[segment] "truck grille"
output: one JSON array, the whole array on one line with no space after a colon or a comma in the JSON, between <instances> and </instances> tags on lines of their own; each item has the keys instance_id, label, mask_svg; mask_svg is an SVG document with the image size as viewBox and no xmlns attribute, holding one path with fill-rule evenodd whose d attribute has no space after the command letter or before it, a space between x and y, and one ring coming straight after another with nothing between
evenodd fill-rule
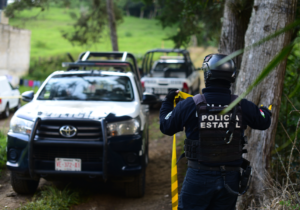
<instances>
[{"instance_id":1,"label":"truck grille","mask_svg":"<svg viewBox=\"0 0 300 210\"><path fill-rule=\"evenodd\" d=\"M33 152L33 158L37 160L43 160L54 161L56 157L57 158L77 158L81 159L82 162L98 162L102 161L103 151L104 150L100 147L87 147L65 146L48 146L34 145Z\"/></svg>"},{"instance_id":2,"label":"truck grille","mask_svg":"<svg viewBox=\"0 0 300 210\"><path fill-rule=\"evenodd\" d=\"M60 140L102 140L102 133L101 126L100 122L92 120L81 120L83 121L77 120L56 120L50 119L52 120L42 120L42 121L38 128L36 132L36 134L39 140L46 139L53 140L51 139ZM67 125L72 126L76 128L77 132L75 136L71 137L65 137L61 135L59 131L62 126L66 126Z\"/></svg>"}]
</instances>

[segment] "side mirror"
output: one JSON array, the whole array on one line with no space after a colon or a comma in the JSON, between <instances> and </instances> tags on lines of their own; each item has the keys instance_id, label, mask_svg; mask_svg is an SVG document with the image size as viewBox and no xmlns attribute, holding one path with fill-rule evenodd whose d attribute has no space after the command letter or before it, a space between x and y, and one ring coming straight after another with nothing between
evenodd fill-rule
<instances>
[{"instance_id":1,"label":"side mirror","mask_svg":"<svg viewBox=\"0 0 300 210\"><path fill-rule=\"evenodd\" d=\"M28 102L32 101L32 100L34 96L34 91L27 91L23 93L22 93L21 97L22 95L22 100L26 102Z\"/></svg>"},{"instance_id":2,"label":"side mirror","mask_svg":"<svg viewBox=\"0 0 300 210\"><path fill-rule=\"evenodd\" d=\"M142 104L153 104L158 102L157 97L153 94L144 92L143 95L143 99Z\"/></svg>"}]
</instances>

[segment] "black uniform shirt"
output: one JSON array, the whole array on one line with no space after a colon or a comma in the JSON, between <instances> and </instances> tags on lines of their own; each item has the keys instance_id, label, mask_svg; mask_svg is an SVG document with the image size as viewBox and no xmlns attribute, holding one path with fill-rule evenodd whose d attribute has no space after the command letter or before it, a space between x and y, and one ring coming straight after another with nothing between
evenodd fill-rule
<instances>
[{"instance_id":1,"label":"black uniform shirt","mask_svg":"<svg viewBox=\"0 0 300 210\"><path fill-rule=\"evenodd\" d=\"M173 109L173 103L169 101L163 101L160 111L160 128L161 132L167 135L172 135L180 131L185 127L186 137L189 139L195 140L199 139L198 123L198 119L196 113L196 106L193 99L191 97L181 101L177 104L175 109ZM260 109L253 103L243 98L240 103L241 103L243 122L245 125L249 126L254 129L264 130L270 127L271 120L270 116L268 112L264 111L265 116L264 118L260 112ZM217 87L209 87L202 90L208 104L214 104L215 106L222 105L229 105L231 101L231 92L229 89ZM238 166L242 163L242 159L237 161L235 161L224 163L213 164L211 163L203 163L209 165L218 165Z\"/></svg>"}]
</instances>

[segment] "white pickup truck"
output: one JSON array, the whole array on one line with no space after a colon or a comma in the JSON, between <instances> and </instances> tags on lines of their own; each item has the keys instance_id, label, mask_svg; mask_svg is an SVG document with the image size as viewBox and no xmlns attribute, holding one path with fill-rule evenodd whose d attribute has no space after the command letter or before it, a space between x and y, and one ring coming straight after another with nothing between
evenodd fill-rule
<instances>
[{"instance_id":1,"label":"white pickup truck","mask_svg":"<svg viewBox=\"0 0 300 210\"><path fill-rule=\"evenodd\" d=\"M191 94L195 94L199 93L200 81L200 77L199 72L195 68L189 56L189 52L185 50L175 49L157 49L148 51L144 57L143 62L142 70L143 76L141 80L144 91L150 93L155 94L160 102L166 95L170 89L178 89L181 91ZM160 55L157 59L157 57L160 53ZM173 54L171 56L168 54Z\"/></svg>"},{"instance_id":2,"label":"white pickup truck","mask_svg":"<svg viewBox=\"0 0 300 210\"><path fill-rule=\"evenodd\" d=\"M10 109L14 109L16 110L20 108L21 107L20 98L20 93L18 89L19 88L14 88L9 82L6 76L0 76L0 114L1 114L3 118L5 118L9 117L9 113Z\"/></svg>"}]
</instances>

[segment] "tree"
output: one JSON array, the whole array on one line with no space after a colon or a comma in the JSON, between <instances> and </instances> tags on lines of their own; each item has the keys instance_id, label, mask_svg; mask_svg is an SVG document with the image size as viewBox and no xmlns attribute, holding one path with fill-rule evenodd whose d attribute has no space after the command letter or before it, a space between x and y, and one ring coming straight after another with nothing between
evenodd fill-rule
<instances>
[{"instance_id":1,"label":"tree","mask_svg":"<svg viewBox=\"0 0 300 210\"><path fill-rule=\"evenodd\" d=\"M208 46L215 43L216 40L219 40L220 31L221 27L221 22L224 0L216 0L212 1L202 0L156 0L155 5L158 9L158 14L156 18L159 20L163 28L170 27L175 27L177 28L176 32L167 38L168 39L173 41L176 48L182 47L186 47L189 45L191 36L196 35L198 44L204 46ZM142 0L148 5L153 4L153 0Z\"/></svg>"},{"instance_id":2,"label":"tree","mask_svg":"<svg viewBox=\"0 0 300 210\"><path fill-rule=\"evenodd\" d=\"M222 30L220 38L219 47L219 52L225 54L230 54L235 51L244 48L244 41L246 32L249 22L253 5L253 0L226 0L224 8L224 13L223 17ZM241 65L242 59L242 55L240 55L234 58L238 71ZM232 84L232 92L234 92L235 84Z\"/></svg>"},{"instance_id":3,"label":"tree","mask_svg":"<svg viewBox=\"0 0 300 210\"><path fill-rule=\"evenodd\" d=\"M114 13L113 0L106 0L107 13L108 17L108 21L110 30L110 34L111 40L113 51L117 51L119 50L118 47L117 33L116 26L115 14Z\"/></svg>"},{"instance_id":4,"label":"tree","mask_svg":"<svg viewBox=\"0 0 300 210\"><path fill-rule=\"evenodd\" d=\"M262 131L247 129L245 133L248 138L249 145L247 146L248 152L245 156L251 163L254 169L253 181L249 193L256 196L266 192L262 191L265 187L263 179L267 178L266 173L270 172L271 154L274 144L282 93L284 76L286 67L286 59L284 59L263 82L256 86L246 98L258 105L262 104L265 105L273 104L272 113L273 113L271 126L268 130ZM245 38L245 45L246 47L277 31L293 21L295 14L297 0L288 0L284 1L278 0L255 0L250 21ZM275 55L291 42L291 31L281 35L245 52L242 59L241 70L237 79L236 88L235 93L238 95L246 91L247 87L251 84L260 73L263 68L273 59ZM244 201L243 204L247 207L249 199L243 196Z\"/></svg>"}]
</instances>

